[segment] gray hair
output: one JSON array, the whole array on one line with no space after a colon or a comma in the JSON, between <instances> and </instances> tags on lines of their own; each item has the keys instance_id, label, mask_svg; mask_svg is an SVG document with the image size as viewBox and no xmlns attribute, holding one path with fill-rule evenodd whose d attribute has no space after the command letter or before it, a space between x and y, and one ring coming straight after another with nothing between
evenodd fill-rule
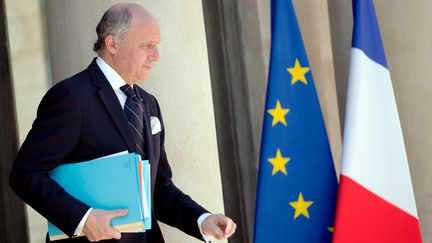
<instances>
[{"instance_id":1,"label":"gray hair","mask_svg":"<svg viewBox=\"0 0 432 243\"><path fill-rule=\"evenodd\" d=\"M94 44L93 49L95 52L99 52L105 48L105 39L108 35L112 35L120 42L121 42L125 33L129 28L132 16L130 9L127 7L111 7L105 12L97 26L96 31L98 38Z\"/></svg>"}]
</instances>

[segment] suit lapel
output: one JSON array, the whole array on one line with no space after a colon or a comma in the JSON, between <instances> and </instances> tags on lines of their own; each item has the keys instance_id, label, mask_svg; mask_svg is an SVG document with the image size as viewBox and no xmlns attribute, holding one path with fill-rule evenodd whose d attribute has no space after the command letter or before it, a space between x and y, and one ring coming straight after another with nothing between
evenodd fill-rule
<instances>
[{"instance_id":1,"label":"suit lapel","mask_svg":"<svg viewBox=\"0 0 432 243\"><path fill-rule=\"evenodd\" d=\"M115 93L108 81L96 63L94 59L92 63L89 65L88 70L90 74L92 81L94 85L100 88L97 93L105 107L113 122L126 143L128 148L129 152L136 152L136 149L132 134L128 124L127 119Z\"/></svg>"}]
</instances>

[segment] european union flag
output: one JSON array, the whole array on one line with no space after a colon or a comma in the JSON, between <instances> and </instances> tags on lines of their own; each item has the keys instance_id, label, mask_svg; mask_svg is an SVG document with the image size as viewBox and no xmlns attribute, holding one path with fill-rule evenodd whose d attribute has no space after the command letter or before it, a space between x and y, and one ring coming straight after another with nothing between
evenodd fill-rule
<instances>
[{"instance_id":1,"label":"european union flag","mask_svg":"<svg viewBox=\"0 0 432 243\"><path fill-rule=\"evenodd\" d=\"M332 237L337 185L337 181L327 135L311 72L291 0L272 0L271 4L272 22L272 41L270 67L262 137L257 195L254 243L269 243L288 242L298 243L331 242Z\"/></svg>"}]
</instances>

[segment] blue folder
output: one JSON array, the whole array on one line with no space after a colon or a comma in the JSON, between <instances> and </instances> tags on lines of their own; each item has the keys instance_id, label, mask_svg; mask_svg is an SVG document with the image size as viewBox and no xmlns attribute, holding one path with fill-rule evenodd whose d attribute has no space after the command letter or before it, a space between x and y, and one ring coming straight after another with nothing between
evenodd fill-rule
<instances>
[{"instance_id":1,"label":"blue folder","mask_svg":"<svg viewBox=\"0 0 432 243\"><path fill-rule=\"evenodd\" d=\"M93 208L109 210L128 208L128 214L124 216L115 218L111 220L111 225L122 232L143 232L151 227L151 224L147 225L151 219L149 214L144 217L141 196L144 191L148 205L148 209L151 213L150 198L150 193L149 177L150 173L148 160L143 162L142 170L139 170L138 164L140 160L140 156L133 153L111 156L84 162L68 164L63 164L49 172L49 176L62 186L69 194L80 200ZM52 223L48 222L48 231L51 240L55 240L67 238L65 234ZM140 183L146 188L140 188ZM142 173L141 177L139 173Z\"/></svg>"},{"instance_id":2,"label":"blue folder","mask_svg":"<svg viewBox=\"0 0 432 243\"><path fill-rule=\"evenodd\" d=\"M148 206L147 204L149 215L144 215L144 221L145 229L147 230L151 229L151 221L152 223L151 216L151 207L152 209L151 202L151 197L150 190L151 186L150 173L150 165L148 160L144 160L146 161L143 161L143 179L145 191L145 195L148 203Z\"/></svg>"}]
</instances>

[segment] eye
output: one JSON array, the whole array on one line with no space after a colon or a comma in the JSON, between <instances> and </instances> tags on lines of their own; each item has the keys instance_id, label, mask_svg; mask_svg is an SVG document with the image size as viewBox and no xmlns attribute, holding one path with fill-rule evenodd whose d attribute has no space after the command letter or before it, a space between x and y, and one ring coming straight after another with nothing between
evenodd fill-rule
<instances>
[{"instance_id":1,"label":"eye","mask_svg":"<svg viewBox=\"0 0 432 243\"><path fill-rule=\"evenodd\" d=\"M145 49L151 49L155 48L156 45L152 43L145 43L141 44L141 47Z\"/></svg>"}]
</instances>

